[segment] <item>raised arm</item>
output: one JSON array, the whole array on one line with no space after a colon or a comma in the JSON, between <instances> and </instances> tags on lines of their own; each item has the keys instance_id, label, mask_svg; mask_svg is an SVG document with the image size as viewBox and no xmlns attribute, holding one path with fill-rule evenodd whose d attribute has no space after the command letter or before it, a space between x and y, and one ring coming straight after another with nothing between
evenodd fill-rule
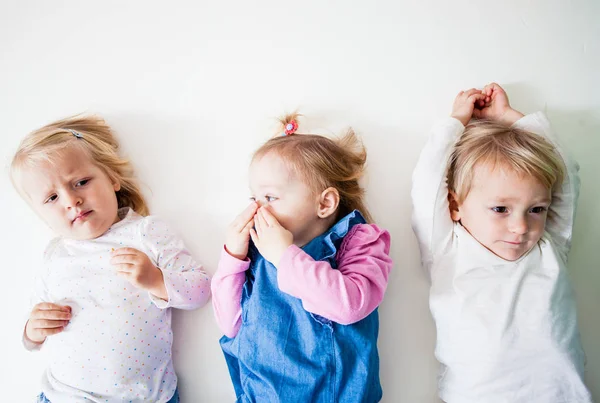
<instances>
[{"instance_id":1,"label":"raised arm","mask_svg":"<svg viewBox=\"0 0 600 403\"><path fill-rule=\"evenodd\" d=\"M243 287L246 280L245 272L249 267L250 263L249 259L241 260L230 255L224 248L221 253L221 258L212 282L212 304L215 317L218 326L227 337L233 338L238 332L241 325L241 299Z\"/></svg>"},{"instance_id":2,"label":"raised arm","mask_svg":"<svg viewBox=\"0 0 600 403\"><path fill-rule=\"evenodd\" d=\"M241 298L243 286L246 280L245 271L249 268L250 262L247 258L251 230L254 220L254 216L258 208L258 203L252 202L232 221L228 228L226 243L222 251L217 271L214 276L212 286L213 297L212 301L215 318L220 329L229 338L235 337L241 325Z\"/></svg>"},{"instance_id":3,"label":"raised arm","mask_svg":"<svg viewBox=\"0 0 600 403\"><path fill-rule=\"evenodd\" d=\"M459 120L452 118L447 118L434 126L427 142L421 153L413 173L411 195L413 209L412 216L412 227L418 241L421 254L422 265L429 270L434 256L449 240L452 234L453 224L449 212L448 191L446 174L448 162L452 148L456 140L464 130L464 126Z\"/></svg>"},{"instance_id":4,"label":"raised arm","mask_svg":"<svg viewBox=\"0 0 600 403\"><path fill-rule=\"evenodd\" d=\"M421 153L413 173L411 195L413 208L412 221L412 226L419 243L422 263L425 268L430 269L434 256L446 246L451 238L453 226L449 211L447 176L447 167L453 146L464 130L465 126L472 117L476 104L483 101L486 96L479 90L471 89L459 93L454 102L452 115L436 124L432 129L430 136Z\"/></svg>"}]
</instances>

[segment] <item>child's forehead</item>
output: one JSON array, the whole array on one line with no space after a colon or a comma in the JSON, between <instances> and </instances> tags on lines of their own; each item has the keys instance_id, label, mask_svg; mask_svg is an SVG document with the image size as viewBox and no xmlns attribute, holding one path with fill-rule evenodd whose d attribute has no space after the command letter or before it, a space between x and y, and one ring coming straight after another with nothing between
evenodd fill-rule
<instances>
[{"instance_id":1,"label":"child's forehead","mask_svg":"<svg viewBox=\"0 0 600 403\"><path fill-rule=\"evenodd\" d=\"M476 164L473 168L473 178L475 182L480 182L484 183L490 180L515 180L524 179L524 175L518 172L507 164L500 162L483 161Z\"/></svg>"},{"instance_id":2,"label":"child's forehead","mask_svg":"<svg viewBox=\"0 0 600 403\"><path fill-rule=\"evenodd\" d=\"M274 153L270 153L252 161L250 168L250 180L251 186L284 186L295 179L296 176L290 166L281 158Z\"/></svg>"},{"instance_id":3,"label":"child's forehead","mask_svg":"<svg viewBox=\"0 0 600 403\"><path fill-rule=\"evenodd\" d=\"M533 176L523 172L519 172L506 164L500 164L483 163L475 165L473 172L471 190L479 193L483 193L487 196L504 200L513 200L518 199L526 194L530 196L537 196L537 198L543 198L551 192L538 179Z\"/></svg>"},{"instance_id":4,"label":"child's forehead","mask_svg":"<svg viewBox=\"0 0 600 403\"><path fill-rule=\"evenodd\" d=\"M68 149L66 148L57 152L47 155L43 158L36 159L26 166L21 169L20 177L24 187L27 187L28 183L35 182L38 187L45 184L49 187L56 183L69 179L73 176L85 171L90 171L96 168L92 161L85 153L75 149Z\"/></svg>"},{"instance_id":5,"label":"child's forehead","mask_svg":"<svg viewBox=\"0 0 600 403\"><path fill-rule=\"evenodd\" d=\"M89 168L95 166L95 165L91 159L85 151L76 147L66 147L47 155L46 158L38 160L32 164L31 171L44 171L62 175L71 173L80 170Z\"/></svg>"}]
</instances>

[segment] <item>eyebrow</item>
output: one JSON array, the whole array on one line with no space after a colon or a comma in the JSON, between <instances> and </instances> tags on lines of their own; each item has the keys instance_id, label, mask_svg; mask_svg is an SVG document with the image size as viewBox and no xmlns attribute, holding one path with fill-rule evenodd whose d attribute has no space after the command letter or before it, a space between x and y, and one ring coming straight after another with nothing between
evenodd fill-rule
<instances>
[{"instance_id":1,"label":"eyebrow","mask_svg":"<svg viewBox=\"0 0 600 403\"><path fill-rule=\"evenodd\" d=\"M515 198L507 197L509 198L494 198L493 201L496 202L500 202L500 203L516 201L519 199ZM537 200L533 203L531 204L550 204L552 199L544 198L543 199Z\"/></svg>"}]
</instances>

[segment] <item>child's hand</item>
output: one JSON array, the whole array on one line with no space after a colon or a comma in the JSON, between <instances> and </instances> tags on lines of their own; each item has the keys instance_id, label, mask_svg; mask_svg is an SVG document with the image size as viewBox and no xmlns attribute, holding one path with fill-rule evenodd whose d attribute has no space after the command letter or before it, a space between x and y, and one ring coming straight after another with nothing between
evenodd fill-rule
<instances>
[{"instance_id":1,"label":"child's hand","mask_svg":"<svg viewBox=\"0 0 600 403\"><path fill-rule=\"evenodd\" d=\"M250 229L251 238L261 254L270 262L277 267L283 254L288 247L293 244L293 237L292 233L281 226L277 220L269 211L266 207L261 207L258 211L254 218L255 229Z\"/></svg>"},{"instance_id":2,"label":"child's hand","mask_svg":"<svg viewBox=\"0 0 600 403\"><path fill-rule=\"evenodd\" d=\"M510 126L520 119L524 115L519 112L511 108L507 95L503 88L494 82L485 86L482 91L485 96L484 105L475 109L473 114L475 118L492 120L505 125Z\"/></svg>"},{"instance_id":3,"label":"child's hand","mask_svg":"<svg viewBox=\"0 0 600 403\"><path fill-rule=\"evenodd\" d=\"M164 300L168 300L168 296L164 282L162 271L154 265L148 256L144 253L136 249L127 247L117 249L111 253L112 257L110 262L117 270L117 274L125 279L133 285L137 287L148 291L154 295Z\"/></svg>"},{"instance_id":4,"label":"child's hand","mask_svg":"<svg viewBox=\"0 0 600 403\"><path fill-rule=\"evenodd\" d=\"M473 88L466 91L461 91L456 97L453 106L451 117L455 118L461 122L465 126L468 124L469 120L473 117L475 108L484 106L485 96L480 90Z\"/></svg>"},{"instance_id":5,"label":"child's hand","mask_svg":"<svg viewBox=\"0 0 600 403\"><path fill-rule=\"evenodd\" d=\"M230 224L228 229L225 247L227 252L232 256L240 260L244 260L247 256L250 237L250 230L254 224L254 220L253 218L258 208L258 204L256 202L252 202L241 214L236 217L234 221Z\"/></svg>"},{"instance_id":6,"label":"child's hand","mask_svg":"<svg viewBox=\"0 0 600 403\"><path fill-rule=\"evenodd\" d=\"M71 318L71 307L47 302L42 302L34 306L31 313L25 329L25 334L26 338L35 343L40 344L44 342L47 336L55 335L63 331Z\"/></svg>"}]
</instances>

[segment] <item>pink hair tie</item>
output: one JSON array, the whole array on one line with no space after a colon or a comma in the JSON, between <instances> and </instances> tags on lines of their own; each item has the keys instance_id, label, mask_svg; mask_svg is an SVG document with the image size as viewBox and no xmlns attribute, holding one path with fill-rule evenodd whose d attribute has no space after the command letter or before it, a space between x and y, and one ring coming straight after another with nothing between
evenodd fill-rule
<instances>
[{"instance_id":1,"label":"pink hair tie","mask_svg":"<svg viewBox=\"0 0 600 403\"><path fill-rule=\"evenodd\" d=\"M298 125L296 121L294 120L293 120L286 124L284 133L281 135L286 136L291 135L295 133L298 128Z\"/></svg>"}]
</instances>

